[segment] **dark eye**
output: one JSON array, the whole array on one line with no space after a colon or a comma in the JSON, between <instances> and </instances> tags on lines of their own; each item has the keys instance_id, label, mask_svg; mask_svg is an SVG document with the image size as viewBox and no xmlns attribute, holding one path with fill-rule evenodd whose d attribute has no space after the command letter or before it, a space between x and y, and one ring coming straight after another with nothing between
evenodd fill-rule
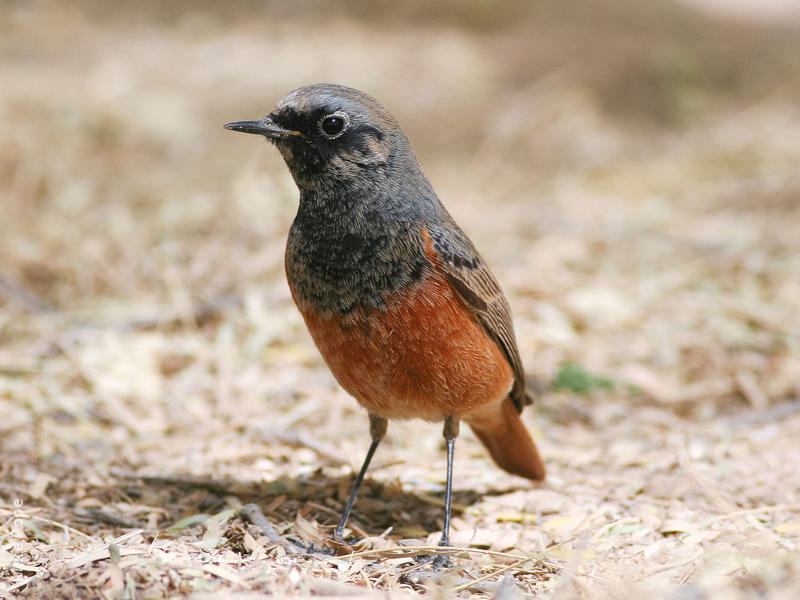
<instances>
[{"instance_id":1,"label":"dark eye","mask_svg":"<svg viewBox=\"0 0 800 600\"><path fill-rule=\"evenodd\" d=\"M348 123L348 118L344 113L338 114L332 114L325 117L321 120L319 126L323 134L330 138L338 137L345 129Z\"/></svg>"}]
</instances>

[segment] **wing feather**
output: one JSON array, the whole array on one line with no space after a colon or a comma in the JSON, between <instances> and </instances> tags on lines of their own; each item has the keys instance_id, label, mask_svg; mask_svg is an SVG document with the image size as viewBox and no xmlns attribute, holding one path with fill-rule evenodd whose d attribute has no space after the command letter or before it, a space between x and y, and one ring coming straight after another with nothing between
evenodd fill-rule
<instances>
[{"instance_id":1,"label":"wing feather","mask_svg":"<svg viewBox=\"0 0 800 600\"><path fill-rule=\"evenodd\" d=\"M471 242L455 223L451 222L427 228L441 268L448 281L464 302L474 313L489 335L499 346L507 358L514 374L514 382L510 397L518 411L533 401L525 390L525 374L517 346L513 328L510 307L497 281Z\"/></svg>"}]
</instances>

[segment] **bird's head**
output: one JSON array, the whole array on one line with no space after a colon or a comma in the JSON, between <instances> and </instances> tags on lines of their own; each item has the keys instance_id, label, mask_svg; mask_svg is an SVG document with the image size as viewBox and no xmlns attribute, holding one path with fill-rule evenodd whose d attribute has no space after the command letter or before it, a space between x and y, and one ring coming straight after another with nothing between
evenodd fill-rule
<instances>
[{"instance_id":1,"label":"bird's head","mask_svg":"<svg viewBox=\"0 0 800 600\"><path fill-rule=\"evenodd\" d=\"M329 84L314 84L297 89L283 98L265 119L229 123L224 126L230 130L262 135L277 146L301 190L345 183L357 183L382 179L389 171L411 167L414 171L419 168L407 138L392 115L376 100L363 92L344 86Z\"/></svg>"}]
</instances>

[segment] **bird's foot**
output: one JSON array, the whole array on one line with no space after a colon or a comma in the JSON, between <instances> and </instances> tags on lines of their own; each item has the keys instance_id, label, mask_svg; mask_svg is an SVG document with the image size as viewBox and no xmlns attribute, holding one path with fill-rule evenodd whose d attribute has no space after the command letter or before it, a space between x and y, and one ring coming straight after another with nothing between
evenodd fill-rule
<instances>
[{"instance_id":1,"label":"bird's foot","mask_svg":"<svg viewBox=\"0 0 800 600\"><path fill-rule=\"evenodd\" d=\"M306 553L311 555L315 555L332 556L337 554L336 549L330 546L327 541L323 546L319 547L312 541L305 549Z\"/></svg>"}]
</instances>

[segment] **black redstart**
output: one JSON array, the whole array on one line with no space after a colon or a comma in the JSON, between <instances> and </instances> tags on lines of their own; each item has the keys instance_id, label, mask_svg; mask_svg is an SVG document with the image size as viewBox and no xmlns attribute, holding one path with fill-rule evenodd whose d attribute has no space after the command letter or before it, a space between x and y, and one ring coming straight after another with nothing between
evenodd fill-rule
<instances>
[{"instance_id":1,"label":"black redstart","mask_svg":"<svg viewBox=\"0 0 800 600\"><path fill-rule=\"evenodd\" d=\"M408 139L388 110L366 93L339 85L315 84L292 91L263 120L228 123L227 129L264 136L279 149L300 191L299 209L289 234L285 259L286 272L292 295L321 354L339 383L369 412L371 444L333 537L340 540L360 485L372 457L387 428L387 420L416 418L444 422L443 432L447 448L447 471L444 526L440 545L449 545L453 450L461 419L468 423L499 466L510 473L538 481L545 477L544 463L518 413L531 401L525 389L525 376L515 340L509 306L494 276L471 242L443 207L418 162Z\"/></svg>"}]
</instances>

